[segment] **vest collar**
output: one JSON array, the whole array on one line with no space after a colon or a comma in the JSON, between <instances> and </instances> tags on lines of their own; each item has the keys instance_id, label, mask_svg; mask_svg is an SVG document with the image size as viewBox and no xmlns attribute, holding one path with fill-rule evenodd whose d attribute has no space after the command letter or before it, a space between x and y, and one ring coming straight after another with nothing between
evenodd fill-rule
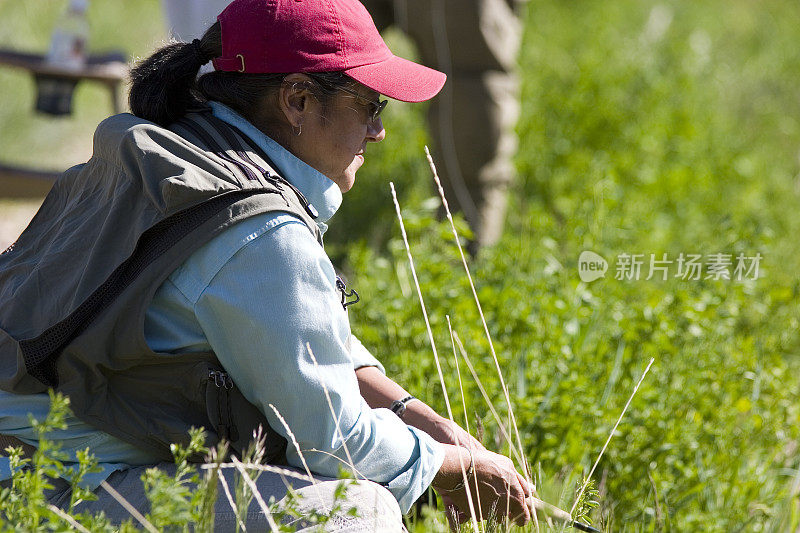
<instances>
[{"instance_id":1,"label":"vest collar","mask_svg":"<svg viewBox=\"0 0 800 533\"><path fill-rule=\"evenodd\" d=\"M228 107L218 102L210 102L214 116L238 128L257 144L272 160L283 177L302 192L319 213L316 222L323 234L327 228L327 223L339 208L342 202L342 193L336 184L326 176L299 159L240 115Z\"/></svg>"}]
</instances>

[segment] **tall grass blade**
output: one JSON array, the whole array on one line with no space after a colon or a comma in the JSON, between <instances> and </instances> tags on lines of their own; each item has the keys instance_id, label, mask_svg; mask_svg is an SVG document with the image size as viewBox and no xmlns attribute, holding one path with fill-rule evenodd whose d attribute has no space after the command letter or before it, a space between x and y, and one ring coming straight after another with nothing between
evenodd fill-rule
<instances>
[{"instance_id":1,"label":"tall grass blade","mask_svg":"<svg viewBox=\"0 0 800 533\"><path fill-rule=\"evenodd\" d=\"M497 424L503 438L510 444L512 440L510 433L492 403L490 398L461 342L457 332L453 331L453 337L464 360L480 392L491 412ZM510 445L510 448L516 459L521 465L523 461L522 458L517 450L514 446Z\"/></svg>"},{"instance_id":2,"label":"tall grass blade","mask_svg":"<svg viewBox=\"0 0 800 533\"><path fill-rule=\"evenodd\" d=\"M334 454L328 451L322 450L315 448L308 448L307 451L327 456L338 461L343 465L349 468L351 468L356 477L360 477L365 480L367 480L367 477L350 463Z\"/></svg>"},{"instance_id":3,"label":"tall grass blade","mask_svg":"<svg viewBox=\"0 0 800 533\"><path fill-rule=\"evenodd\" d=\"M246 468L252 470L257 470L263 472L269 472L278 474L282 476L290 477L307 482L313 482L313 479L304 474L299 473L293 470L272 465L258 464L239 461ZM200 466L201 469L213 469L218 467L221 469L226 469L237 468L234 463L220 463L219 465L213 464L205 464Z\"/></svg>"},{"instance_id":4,"label":"tall grass blade","mask_svg":"<svg viewBox=\"0 0 800 533\"><path fill-rule=\"evenodd\" d=\"M100 484L124 509L146 529L151 533L158 533L158 531L140 512L106 481L104 479Z\"/></svg>"},{"instance_id":5,"label":"tall grass blade","mask_svg":"<svg viewBox=\"0 0 800 533\"><path fill-rule=\"evenodd\" d=\"M78 531L82 533L92 533L88 529L79 523L71 516L54 505L48 504L48 509L70 524L71 527Z\"/></svg>"},{"instance_id":6,"label":"tall grass blade","mask_svg":"<svg viewBox=\"0 0 800 533\"><path fill-rule=\"evenodd\" d=\"M269 404L269 406L273 411L283 426L297 452L303 466L312 483L312 486L316 487L317 483L306 461L302 451L293 433L285 420L273 404ZM325 500L317 487L316 489L319 501L324 502ZM327 513L331 510L325 509ZM234 464L238 463L234 460Z\"/></svg>"},{"instance_id":7,"label":"tall grass blade","mask_svg":"<svg viewBox=\"0 0 800 533\"><path fill-rule=\"evenodd\" d=\"M500 430L502 435L509 444L509 448L512 452L517 454L516 460L521 464L526 464L522 456L512 444L511 436L505 427L499 415L494 407L463 346L456 332L451 330L451 335L458 347L461 354L465 361L472 376L476 383ZM539 531L537 507L532 505L531 509L533 516L535 528ZM531 491L534 496L536 496L535 485L528 479Z\"/></svg>"},{"instance_id":8,"label":"tall grass blade","mask_svg":"<svg viewBox=\"0 0 800 533\"><path fill-rule=\"evenodd\" d=\"M460 241L437 171L428 147L426 145L424 149L430 167L450 225L472 292L482 323L499 378L508 408L508 415L515 433L520 458L526 456L525 455L513 410L512 404L506 383L503 376L488 327L463 250ZM531 483L531 475L526 461L521 461L520 466L524 472L527 481Z\"/></svg>"},{"instance_id":9,"label":"tall grass blade","mask_svg":"<svg viewBox=\"0 0 800 533\"><path fill-rule=\"evenodd\" d=\"M443 374L440 363L427 312L418 279L405 228L398 199L396 193L393 182L390 182L390 188L400 226L401 232L419 301L422 309L427 332L432 349L437 370L449 418L451 423L455 424ZM466 490L472 520L475 531L480 531L477 521L472 499L471 490ZM469 487L469 481L466 475L466 469L460 454L459 455L459 461L462 472L462 476L465 484Z\"/></svg>"},{"instance_id":10,"label":"tall grass blade","mask_svg":"<svg viewBox=\"0 0 800 533\"><path fill-rule=\"evenodd\" d=\"M272 515L268 507L260 493L254 481L250 477L243 465L235 456L232 456L232 461L241 475L246 484L247 484L265 515L267 521L273 531L278 531L279 528Z\"/></svg>"},{"instance_id":11,"label":"tall grass blade","mask_svg":"<svg viewBox=\"0 0 800 533\"><path fill-rule=\"evenodd\" d=\"M468 417L465 398L458 360L452 326L449 315L446 315L446 319L451 340L456 371L459 386L460 398L461 396L465 425L465 429L469 434L469 428ZM478 516L481 523L484 520L480 498L477 498ZM478 485L477 474L473 471L473 480L476 495L478 492Z\"/></svg>"},{"instance_id":12,"label":"tall grass blade","mask_svg":"<svg viewBox=\"0 0 800 533\"><path fill-rule=\"evenodd\" d=\"M269 404L269 406L273 411L285 429L293 445L297 451L299 457L307 474L311 480L312 484L316 484L317 483L313 476L312 472L308 466L299 444L296 439L288 424L277 409L273 404ZM236 460L234 464L239 463Z\"/></svg>"},{"instance_id":13,"label":"tall grass blade","mask_svg":"<svg viewBox=\"0 0 800 533\"><path fill-rule=\"evenodd\" d=\"M654 358L651 358L647 366L632 392L620 415L612 429L589 473L586 477L571 509L569 513L572 516L589 482L605 451L617 428L625 414L632 400L650 369L654 362Z\"/></svg>"},{"instance_id":14,"label":"tall grass blade","mask_svg":"<svg viewBox=\"0 0 800 533\"><path fill-rule=\"evenodd\" d=\"M230 506L237 520L239 526L243 532L247 532L246 526L242 520L229 486L226 479L225 479L224 475L220 475L218 478L221 485L222 485L223 491ZM236 466L231 463L231 467Z\"/></svg>"}]
</instances>

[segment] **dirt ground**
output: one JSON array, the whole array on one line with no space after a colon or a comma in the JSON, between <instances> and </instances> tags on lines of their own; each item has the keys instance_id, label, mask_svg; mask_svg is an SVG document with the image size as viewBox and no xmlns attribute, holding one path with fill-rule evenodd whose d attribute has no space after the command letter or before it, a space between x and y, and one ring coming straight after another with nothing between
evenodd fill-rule
<instances>
[{"instance_id":1,"label":"dirt ground","mask_svg":"<svg viewBox=\"0 0 800 533\"><path fill-rule=\"evenodd\" d=\"M19 235L25 228L35 214L42 202L42 199L4 199L0 196L0 252L4 250L17 239Z\"/></svg>"}]
</instances>

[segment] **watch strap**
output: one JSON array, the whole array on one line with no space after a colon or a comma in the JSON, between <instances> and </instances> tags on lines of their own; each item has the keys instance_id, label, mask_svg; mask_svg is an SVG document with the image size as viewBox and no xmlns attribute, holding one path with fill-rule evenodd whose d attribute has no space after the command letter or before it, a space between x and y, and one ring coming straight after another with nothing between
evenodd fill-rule
<instances>
[{"instance_id":1,"label":"watch strap","mask_svg":"<svg viewBox=\"0 0 800 533\"><path fill-rule=\"evenodd\" d=\"M398 417L402 418L406 410L408 403L417 399L413 396L410 395L400 400L393 401L390 407L390 410L395 413Z\"/></svg>"}]
</instances>

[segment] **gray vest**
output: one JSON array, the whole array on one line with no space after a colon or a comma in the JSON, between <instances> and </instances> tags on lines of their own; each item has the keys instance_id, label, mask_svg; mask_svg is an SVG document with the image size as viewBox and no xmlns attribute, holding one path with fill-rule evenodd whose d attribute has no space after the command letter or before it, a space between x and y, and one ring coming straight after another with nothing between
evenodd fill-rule
<instances>
[{"instance_id":1,"label":"gray vest","mask_svg":"<svg viewBox=\"0 0 800 533\"><path fill-rule=\"evenodd\" d=\"M72 410L79 419L166 460L171 460L170 443L187 443L189 427L205 427L208 446L225 437L238 454L248 446L253 430L262 424L267 436L268 460L279 461L285 449L285 440L271 429L262 413L242 396L212 353L159 354L150 349L144 339L144 313L161 283L192 253L223 230L248 217L271 211L287 212L302 220L321 245L322 236L314 220L316 211L297 190L279 176L269 160L243 133L200 109L166 129L126 113L102 121L95 134L91 161L68 170L58 179L33 220L13 246L0 256L0 389L15 393L41 393L51 387L70 396Z\"/></svg>"}]
</instances>

